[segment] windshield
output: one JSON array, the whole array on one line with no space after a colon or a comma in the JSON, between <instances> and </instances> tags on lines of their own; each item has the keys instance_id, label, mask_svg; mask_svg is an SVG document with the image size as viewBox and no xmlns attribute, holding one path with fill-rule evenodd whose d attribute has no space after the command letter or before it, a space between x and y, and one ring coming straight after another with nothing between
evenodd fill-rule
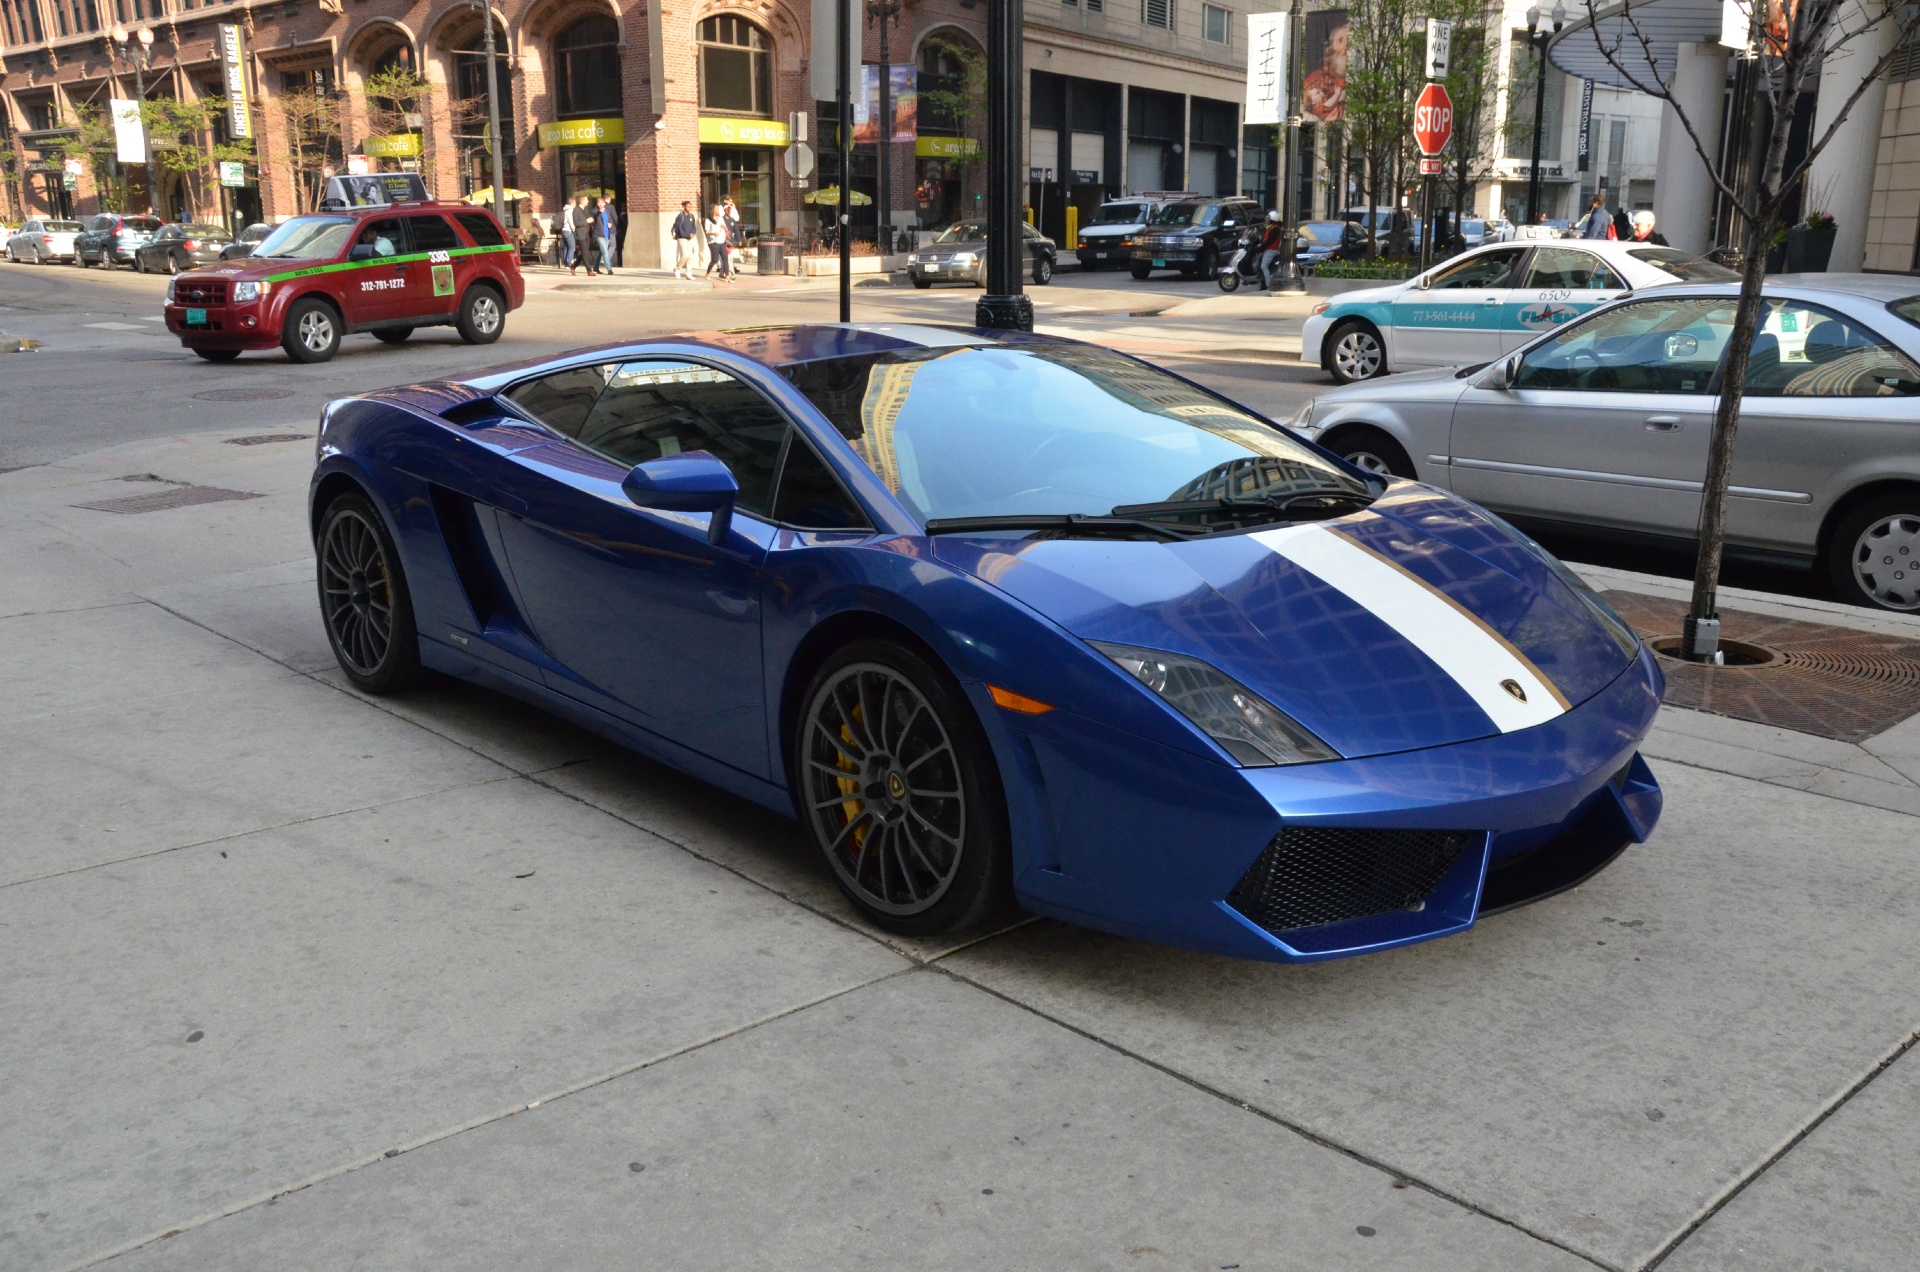
<instances>
[{"instance_id":1,"label":"windshield","mask_svg":"<svg viewBox=\"0 0 1920 1272\"><path fill-rule=\"evenodd\" d=\"M932 241L936 244L981 243L986 242L986 228L984 222L960 222L943 231Z\"/></svg>"},{"instance_id":2,"label":"windshield","mask_svg":"<svg viewBox=\"0 0 1920 1272\"><path fill-rule=\"evenodd\" d=\"M1100 515L1122 506L1180 500L1279 497L1307 492L1367 496L1369 489L1307 446L1234 405L1126 356L1091 346L1053 345L1025 348L983 345L913 350L824 360L787 367L788 378L835 424L887 487L920 519L1074 513Z\"/></svg>"},{"instance_id":3,"label":"windshield","mask_svg":"<svg viewBox=\"0 0 1920 1272\"><path fill-rule=\"evenodd\" d=\"M1734 271L1700 257L1673 248L1653 247L1628 248L1629 256L1686 282L1738 281L1740 276Z\"/></svg>"},{"instance_id":4,"label":"windshield","mask_svg":"<svg viewBox=\"0 0 1920 1272\"><path fill-rule=\"evenodd\" d=\"M1211 224L1216 210L1211 205L1193 204L1171 204L1159 210L1153 217L1151 223L1156 226L1182 226Z\"/></svg>"},{"instance_id":5,"label":"windshield","mask_svg":"<svg viewBox=\"0 0 1920 1272\"><path fill-rule=\"evenodd\" d=\"M1091 224L1095 225L1132 224L1142 223L1146 217L1144 205L1132 203L1110 203L1100 206Z\"/></svg>"},{"instance_id":6,"label":"windshield","mask_svg":"<svg viewBox=\"0 0 1920 1272\"><path fill-rule=\"evenodd\" d=\"M263 240L253 254L254 258L304 260L333 258L343 251L358 222L353 218L308 216L295 218L286 222Z\"/></svg>"}]
</instances>

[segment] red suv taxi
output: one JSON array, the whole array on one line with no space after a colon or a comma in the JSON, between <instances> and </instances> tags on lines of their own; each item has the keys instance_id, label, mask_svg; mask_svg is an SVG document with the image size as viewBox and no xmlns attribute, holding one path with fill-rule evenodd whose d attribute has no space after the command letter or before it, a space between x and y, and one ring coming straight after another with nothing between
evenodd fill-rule
<instances>
[{"instance_id":1,"label":"red suv taxi","mask_svg":"<svg viewBox=\"0 0 1920 1272\"><path fill-rule=\"evenodd\" d=\"M334 356L343 335L366 332L387 343L401 343L419 326L453 325L470 345L491 343L502 334L507 312L523 304L525 292L515 249L490 210L461 203L412 202L353 208L296 217L277 227L249 257L182 273L170 282L164 311L167 328L200 357L216 362L232 360L245 350L281 346L296 362L323 362Z\"/></svg>"}]
</instances>

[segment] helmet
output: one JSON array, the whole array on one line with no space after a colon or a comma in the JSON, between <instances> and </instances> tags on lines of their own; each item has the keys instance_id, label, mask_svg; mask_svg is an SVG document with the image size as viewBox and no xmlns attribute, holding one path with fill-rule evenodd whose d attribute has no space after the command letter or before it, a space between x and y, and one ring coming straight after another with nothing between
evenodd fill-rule
<instances>
[{"instance_id":1,"label":"helmet","mask_svg":"<svg viewBox=\"0 0 1920 1272\"><path fill-rule=\"evenodd\" d=\"M1276 210L1268 212L1266 218L1269 223L1279 224L1282 215Z\"/></svg>"}]
</instances>

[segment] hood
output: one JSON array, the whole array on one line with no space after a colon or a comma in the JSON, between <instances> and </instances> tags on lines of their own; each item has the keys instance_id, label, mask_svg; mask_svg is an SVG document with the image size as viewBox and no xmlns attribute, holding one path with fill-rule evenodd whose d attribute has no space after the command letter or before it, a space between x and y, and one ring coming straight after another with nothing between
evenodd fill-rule
<instances>
[{"instance_id":1,"label":"hood","mask_svg":"<svg viewBox=\"0 0 1920 1272\"><path fill-rule=\"evenodd\" d=\"M1081 238L1127 237L1137 233L1145 228L1144 223L1133 223L1131 224L1107 224L1083 228L1079 232Z\"/></svg>"},{"instance_id":2,"label":"hood","mask_svg":"<svg viewBox=\"0 0 1920 1272\"><path fill-rule=\"evenodd\" d=\"M208 264L183 273L180 277L231 282L245 280L259 280L329 263L325 261L257 260L250 257L244 257Z\"/></svg>"},{"instance_id":3,"label":"hood","mask_svg":"<svg viewBox=\"0 0 1920 1272\"><path fill-rule=\"evenodd\" d=\"M983 242L970 244L943 244L927 246L916 249L913 254L922 258L932 257L947 258L960 253L968 253L984 258L987 251L987 245Z\"/></svg>"},{"instance_id":4,"label":"hood","mask_svg":"<svg viewBox=\"0 0 1920 1272\"><path fill-rule=\"evenodd\" d=\"M1170 651L1204 659L1263 696L1348 758L1445 745L1544 724L1588 699L1618 676L1633 656L1533 550L1463 501L1415 483L1402 483L1360 515L1180 543L1050 540L1019 544L1014 552L986 551L987 543L942 540L942 551L978 554L965 567L1082 637Z\"/></svg>"},{"instance_id":5,"label":"hood","mask_svg":"<svg viewBox=\"0 0 1920 1272\"><path fill-rule=\"evenodd\" d=\"M1336 309L1353 304L1384 303L1397 299L1407 287L1407 280L1402 280L1374 287L1341 292L1329 298L1331 302L1330 308Z\"/></svg>"},{"instance_id":6,"label":"hood","mask_svg":"<svg viewBox=\"0 0 1920 1272\"><path fill-rule=\"evenodd\" d=\"M1414 400L1428 401L1452 399L1469 387L1476 377L1459 377L1459 367L1440 367L1397 373L1389 376L1332 388L1318 395L1313 401L1313 418L1316 424L1331 419L1336 408L1355 402L1373 403Z\"/></svg>"}]
</instances>

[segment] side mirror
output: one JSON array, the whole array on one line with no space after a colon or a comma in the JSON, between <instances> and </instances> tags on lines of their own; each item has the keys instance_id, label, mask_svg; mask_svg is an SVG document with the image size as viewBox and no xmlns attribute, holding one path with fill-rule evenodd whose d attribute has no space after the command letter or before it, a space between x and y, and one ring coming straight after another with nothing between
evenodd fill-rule
<instances>
[{"instance_id":1,"label":"side mirror","mask_svg":"<svg viewBox=\"0 0 1920 1272\"><path fill-rule=\"evenodd\" d=\"M707 451L693 451L646 461L634 467L622 482L622 490L636 506L671 511L710 511L709 542L717 546L726 539L739 487L728 466Z\"/></svg>"},{"instance_id":2,"label":"side mirror","mask_svg":"<svg viewBox=\"0 0 1920 1272\"><path fill-rule=\"evenodd\" d=\"M1520 354L1515 354L1495 362L1480 382L1480 387L1495 391L1503 391L1511 388L1517 378L1520 364Z\"/></svg>"},{"instance_id":3,"label":"side mirror","mask_svg":"<svg viewBox=\"0 0 1920 1272\"><path fill-rule=\"evenodd\" d=\"M1419 290L1431 290L1433 283L1431 274L1422 275L1416 280L1416 284Z\"/></svg>"},{"instance_id":4,"label":"side mirror","mask_svg":"<svg viewBox=\"0 0 1920 1272\"><path fill-rule=\"evenodd\" d=\"M375 247L370 244L360 244L352 247L349 253L348 260L354 262L372 260L375 256Z\"/></svg>"}]
</instances>

